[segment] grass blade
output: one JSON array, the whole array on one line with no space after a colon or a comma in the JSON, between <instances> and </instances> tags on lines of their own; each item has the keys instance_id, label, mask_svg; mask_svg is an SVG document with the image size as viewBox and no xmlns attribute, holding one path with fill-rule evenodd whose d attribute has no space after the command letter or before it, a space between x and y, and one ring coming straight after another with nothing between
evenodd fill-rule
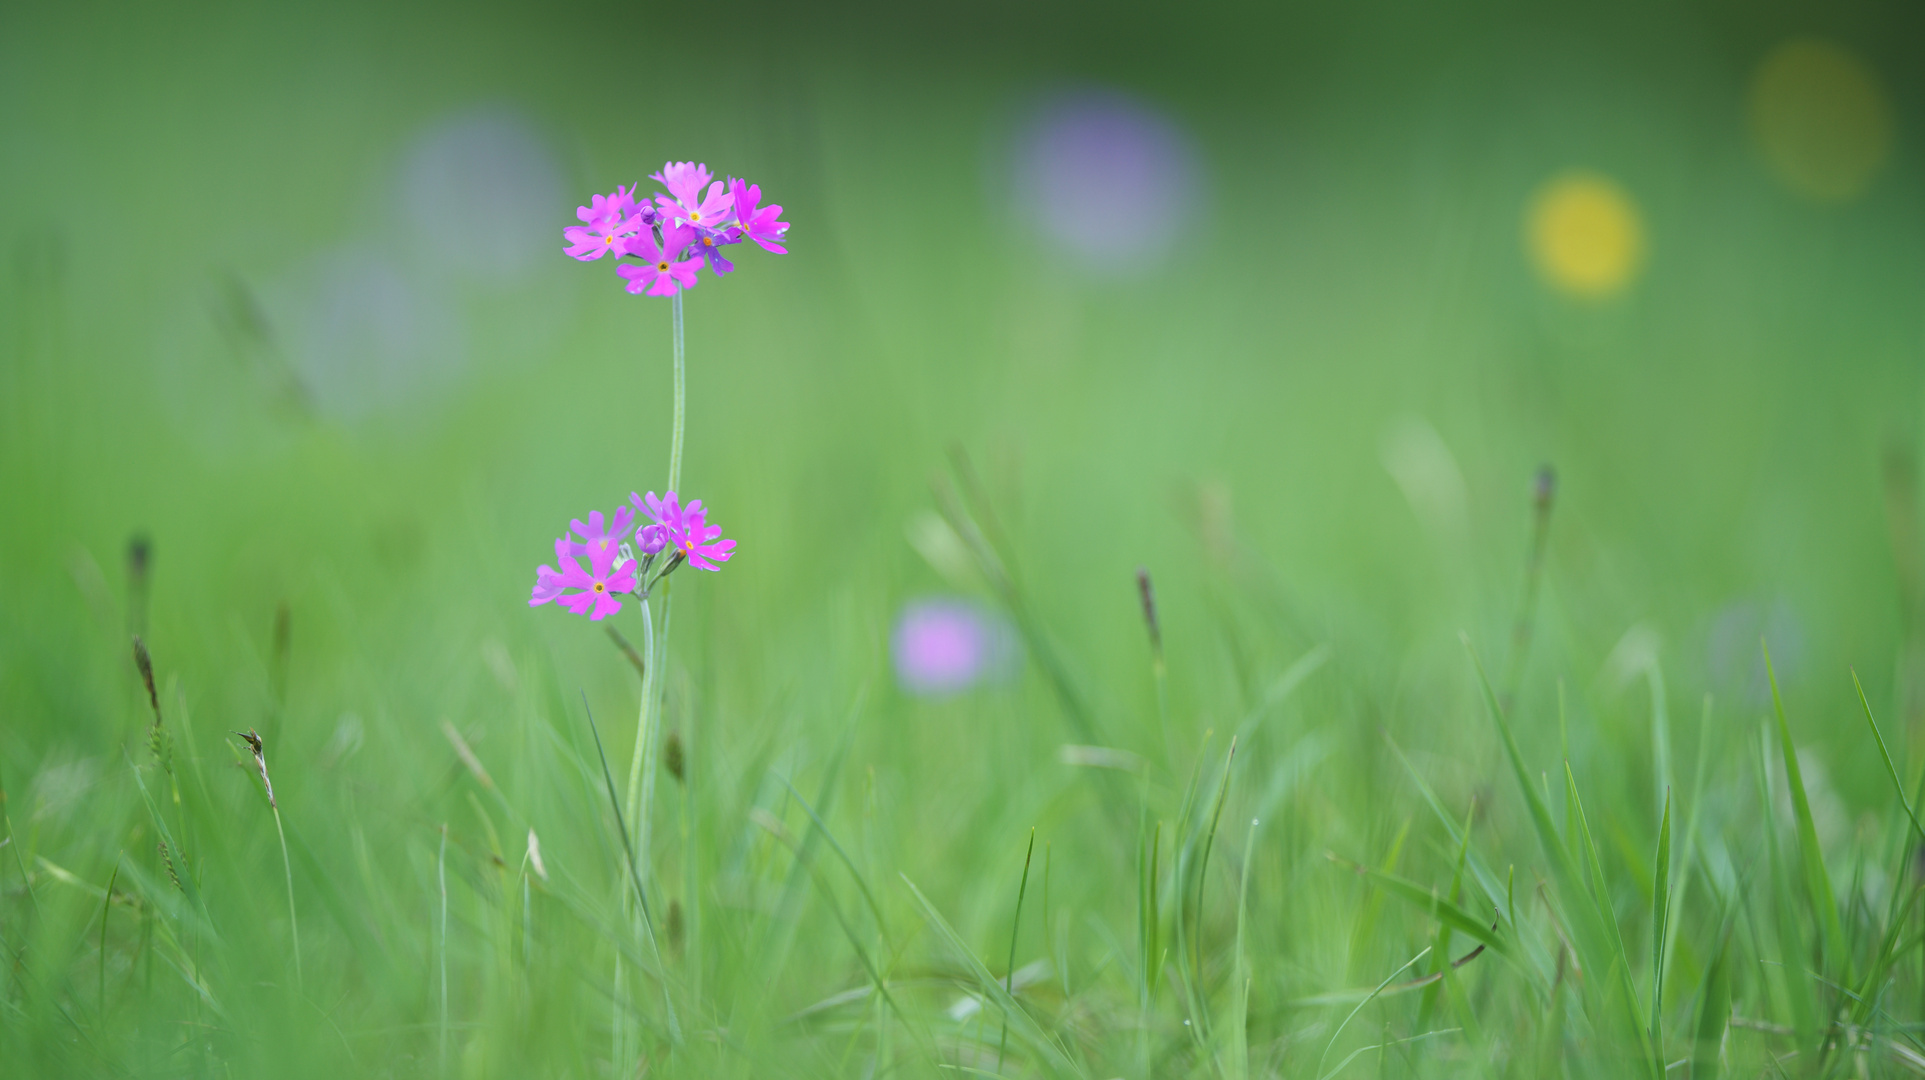
<instances>
[{"instance_id":1,"label":"grass blade","mask_svg":"<svg viewBox=\"0 0 1925 1080\"><path fill-rule=\"evenodd\" d=\"M1325 1080L1334 1075L1336 1070L1329 1074L1323 1073L1323 1064L1344 1030L1355 1016L1372 1001L1401 974L1420 961L1433 950L1427 945L1409 960L1392 972L1372 990L1370 994L1360 1001L1336 1028L1319 1058L1315 1074Z\"/></svg>"},{"instance_id":2,"label":"grass blade","mask_svg":"<svg viewBox=\"0 0 1925 1080\"><path fill-rule=\"evenodd\" d=\"M117 856L116 862L103 898L100 933L99 960L98 1011L104 1018L105 1012L105 975L108 923L114 888L117 882L121 862Z\"/></svg>"},{"instance_id":3,"label":"grass blade","mask_svg":"<svg viewBox=\"0 0 1925 1080\"><path fill-rule=\"evenodd\" d=\"M1899 799L1915 831L1921 840L1925 840L1925 831L1905 793L1904 788L1886 744L1878 727L1855 669L1851 671L1853 682L1875 741Z\"/></svg>"},{"instance_id":4,"label":"grass blade","mask_svg":"<svg viewBox=\"0 0 1925 1080\"><path fill-rule=\"evenodd\" d=\"M606 758L599 732L584 692L582 696L584 708L599 756L612 809L614 813L622 846L622 852L644 921L652 940L653 935L652 918L645 891L639 875L636 856L623 815L620 802Z\"/></svg>"},{"instance_id":5,"label":"grass blade","mask_svg":"<svg viewBox=\"0 0 1925 1080\"><path fill-rule=\"evenodd\" d=\"M1729 937L1728 929L1718 939L1707 968L1700 996L1699 1016L1694 1040L1690 1076L1695 1080L1715 1080L1722 1072L1722 1049L1731 1010L1729 967L1727 956Z\"/></svg>"},{"instance_id":6,"label":"grass blade","mask_svg":"<svg viewBox=\"0 0 1925 1080\"><path fill-rule=\"evenodd\" d=\"M1240 873L1237 912L1236 934L1233 956L1233 979L1231 1013L1227 1038L1229 1065L1224 1071L1227 1080L1249 1080L1248 1029L1248 998L1252 975L1246 940L1247 895L1259 822L1253 818L1247 835Z\"/></svg>"},{"instance_id":7,"label":"grass blade","mask_svg":"<svg viewBox=\"0 0 1925 1080\"><path fill-rule=\"evenodd\" d=\"M1662 1080L1664 1067L1649 1045L1647 1032L1640 1016L1640 1002L1626 948L1612 908L1609 892L1600 859L1576 785L1574 775L1567 760L1565 767L1568 797L1577 814L1577 834L1589 866L1593 887L1594 916L1602 926L1611 950L1608 960L1617 973L1616 991L1624 994L1631 1029L1636 1033L1636 1041L1644 1051L1647 1062L1655 1064L1655 1077ZM1608 995L1614 991L1607 987L1603 992Z\"/></svg>"},{"instance_id":8,"label":"grass blade","mask_svg":"<svg viewBox=\"0 0 1925 1080\"><path fill-rule=\"evenodd\" d=\"M1019 894L1012 926L1010 946L1004 985L1005 993L1013 997L1013 979L1021 913L1026 892L1027 879L1033 855L1035 828L1031 828L1024 866L1019 887ZM999 1044L996 1071L1001 1072L1007 1043L1008 1029L1008 1018L1005 1013Z\"/></svg>"},{"instance_id":9,"label":"grass blade","mask_svg":"<svg viewBox=\"0 0 1925 1080\"><path fill-rule=\"evenodd\" d=\"M1851 961L1836 900L1822 856L1807 795L1767 646L1761 641L1772 697L1788 790L1792 801L1809 902L1820 924L1826 967L1835 968L1840 984L1852 983Z\"/></svg>"},{"instance_id":10,"label":"grass blade","mask_svg":"<svg viewBox=\"0 0 1925 1080\"><path fill-rule=\"evenodd\" d=\"M1476 801L1474 796L1466 813L1464 826L1450 884L1442 898L1445 902L1455 903L1460 891L1466 862L1470 846L1470 832L1475 819ZM1434 972L1441 975L1450 970L1451 925L1440 920L1434 939L1434 950L1439 959L1433 962ZM1438 996L1444 988L1441 980L1425 989L1420 1006L1418 1027L1427 1028Z\"/></svg>"},{"instance_id":11,"label":"grass blade","mask_svg":"<svg viewBox=\"0 0 1925 1080\"><path fill-rule=\"evenodd\" d=\"M1237 751L1237 738L1232 736L1225 765L1199 861L1195 901L1189 945L1193 967L1192 990L1192 1007L1200 1037L1207 1037L1208 1011L1201 1007L1202 989L1201 925L1204 892L1207 885L1207 869L1223 807L1231 780L1231 771Z\"/></svg>"},{"instance_id":12,"label":"grass blade","mask_svg":"<svg viewBox=\"0 0 1925 1080\"><path fill-rule=\"evenodd\" d=\"M1386 872L1330 854L1329 858L1351 869L1388 893L1435 917L1444 926L1457 933L1461 933L1487 947L1494 953L1510 958L1514 956L1513 942L1501 923L1495 928L1438 895L1435 890Z\"/></svg>"},{"instance_id":13,"label":"grass blade","mask_svg":"<svg viewBox=\"0 0 1925 1080\"><path fill-rule=\"evenodd\" d=\"M810 819L818 833L827 841L849 871L872 914L886 946L893 951L894 945L890 936L879 905L860 870L817 812L787 778L777 776Z\"/></svg>"},{"instance_id":14,"label":"grass blade","mask_svg":"<svg viewBox=\"0 0 1925 1080\"><path fill-rule=\"evenodd\" d=\"M1768 731L1761 731L1754 758L1757 766L1754 770L1765 839L1766 865L1771 887L1771 900L1775 908L1773 922L1777 930L1780 958L1776 968L1789 1001L1795 1030L1801 1045L1815 1045L1818 1027L1817 1008L1810 979L1803 977L1803 958L1806 954L1802 924L1793 915L1792 895L1776 825L1767 769L1771 751L1772 737ZM1763 959L1764 949L1755 946L1754 951ZM1752 924L1756 933L1756 919L1753 915Z\"/></svg>"},{"instance_id":15,"label":"grass blade","mask_svg":"<svg viewBox=\"0 0 1925 1080\"><path fill-rule=\"evenodd\" d=\"M1554 823L1537 786L1532 781L1513 734L1480 661L1466 636L1463 641L1477 671L1488 714L1498 729L1505 752L1527 806L1530 821L1552 869L1553 883L1564 900L1563 907L1581 967L1602 973L1610 965L1610 950L1594 904L1587 903L1588 893L1578 863ZM1643 1025L1634 1018L1633 1028L1642 1035Z\"/></svg>"},{"instance_id":16,"label":"grass blade","mask_svg":"<svg viewBox=\"0 0 1925 1080\"><path fill-rule=\"evenodd\" d=\"M582 695L583 703L599 756L611 807L615 815L631 882L638 900L651 953L662 989L666 1017L672 1040L681 1041L680 1027L669 989L666 969L662 965L660 950L637 865L637 858L622 814L620 801L592 713L584 691ZM444 848L446 828L444 824L443 831Z\"/></svg>"},{"instance_id":17,"label":"grass blade","mask_svg":"<svg viewBox=\"0 0 1925 1080\"><path fill-rule=\"evenodd\" d=\"M1671 798L1667 789L1654 868L1653 920L1652 933L1652 976L1650 1022L1651 1038L1661 1066L1663 1053L1662 1020L1662 991L1666 939L1668 931L1671 828Z\"/></svg>"},{"instance_id":18,"label":"grass blade","mask_svg":"<svg viewBox=\"0 0 1925 1080\"><path fill-rule=\"evenodd\" d=\"M924 913L927 920L950 950L964 965L986 997L990 999L1009 1017L1019 1033L1044 1053L1045 1064L1055 1073L1085 1076L1084 1070L1061 1043L1042 1028L987 969L938 910L906 875L899 875Z\"/></svg>"}]
</instances>

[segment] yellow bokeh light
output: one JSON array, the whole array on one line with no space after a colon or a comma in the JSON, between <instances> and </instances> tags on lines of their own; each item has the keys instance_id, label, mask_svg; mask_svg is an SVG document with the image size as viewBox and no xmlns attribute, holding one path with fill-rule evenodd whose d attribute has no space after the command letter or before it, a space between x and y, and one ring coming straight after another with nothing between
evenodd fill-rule
<instances>
[{"instance_id":1,"label":"yellow bokeh light","mask_svg":"<svg viewBox=\"0 0 1925 1080\"><path fill-rule=\"evenodd\" d=\"M1526 224L1527 247L1540 272L1554 285L1568 293L1589 299L1614 295L1630 282L1641 266L1644 250L1643 228L1636 207L1619 185L1604 177L1586 173L1570 173L1554 179L1542 187L1532 201Z\"/></svg>"},{"instance_id":2,"label":"yellow bokeh light","mask_svg":"<svg viewBox=\"0 0 1925 1080\"><path fill-rule=\"evenodd\" d=\"M1816 39L1795 39L1778 45L1761 61L1751 84L1749 107L1752 132L1772 169L1795 192L1821 202L1843 202L1862 194L1888 156L1892 139L1892 110L1871 69L1855 55L1835 43Z\"/></svg>"}]
</instances>

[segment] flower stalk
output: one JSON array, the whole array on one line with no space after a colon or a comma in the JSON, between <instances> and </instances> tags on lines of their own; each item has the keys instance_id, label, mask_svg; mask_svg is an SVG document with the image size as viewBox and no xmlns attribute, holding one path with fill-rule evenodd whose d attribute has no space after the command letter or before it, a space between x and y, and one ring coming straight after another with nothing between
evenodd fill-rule
<instances>
[{"instance_id":1,"label":"flower stalk","mask_svg":"<svg viewBox=\"0 0 1925 1080\"><path fill-rule=\"evenodd\" d=\"M264 740L251 728L246 732L235 732L247 745L256 763L276 826L281 849L290 921L290 930L297 988L303 987L304 979L297 913L288 848L282 821L264 754Z\"/></svg>"},{"instance_id":2,"label":"flower stalk","mask_svg":"<svg viewBox=\"0 0 1925 1080\"><path fill-rule=\"evenodd\" d=\"M732 556L736 541L721 538L721 527L709 524L702 501L679 496L686 425L686 376L683 292L697 284L703 266L718 277L735 270L724 249L750 241L767 251L783 255L787 229L780 205L761 206L761 188L738 179L718 180L701 163L671 162L650 176L668 190L639 200L634 186L595 196L576 212L581 225L564 228L567 255L585 263L611 256L629 294L665 297L670 299L672 360L672 422L667 484L662 496L635 494L607 520L599 510L571 522L572 533L555 541L556 566L540 565L529 606L551 603L598 622L621 611L623 595L635 600L642 616L642 648L637 654L612 627L609 635L641 671L642 688L637 730L625 796L617 806L618 826L624 816L635 825L633 848L624 842L644 930L652 941L640 871L648 864L658 736L667 695L664 671L671 617L671 573L685 565L714 572ZM629 1060L620 956L616 956L614 1056L619 1063ZM650 602L656 585L662 585L659 634ZM664 996L671 1032L678 1032L672 1003Z\"/></svg>"}]
</instances>

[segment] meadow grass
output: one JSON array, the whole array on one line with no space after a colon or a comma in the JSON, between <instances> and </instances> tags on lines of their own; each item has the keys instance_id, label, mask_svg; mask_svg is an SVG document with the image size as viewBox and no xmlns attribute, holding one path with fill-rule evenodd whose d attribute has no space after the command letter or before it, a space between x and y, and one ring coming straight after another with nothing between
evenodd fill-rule
<instances>
[{"instance_id":1,"label":"meadow grass","mask_svg":"<svg viewBox=\"0 0 1925 1080\"><path fill-rule=\"evenodd\" d=\"M56 742L39 761L7 756L4 1047L10 1075L1309 1076L1902 1076L1925 1068L1919 1013L1925 930L1916 906L1921 831L1901 771L1862 688L1859 735L1882 760L1886 794L1849 835L1822 841L1787 711L1761 643L1772 703L1763 716L1706 704L1695 730L1673 728L1654 656L1626 677L1651 689L1642 699L1562 674L1586 667L1524 613L1509 643L1551 642L1504 664L1511 686L1495 687L1469 634L1456 665L1401 691L1424 696L1424 724L1387 723L1342 650L1323 640L1267 649L1222 623L1226 653L1257 657L1224 722L1197 717L1164 687L1163 633L1147 575L1115 586L1140 595L1140 667L1114 674L1134 715L1101 713L1016 565L1034 565L961 457L942 505L955 537L1022 632L1034 674L984 696L970 732L934 751L910 724L956 720L964 701L928 706L871 685L762 729L715 723L710 654L674 670L662 723L675 740L649 808L661 825L641 849L604 745L615 733L539 653L490 654L487 685L459 723L342 721L274 754L278 800L270 806L265 761L200 717L170 649L220 651L219 640L144 643L104 624L74 647L123 654L97 668L119 708L87 758ZM299 681L259 670L261 726L287 732L301 711ZM637 701L633 649L604 639L604 699ZM1001 710L1020 710L1024 732L996 724ZM1539 574L1541 538L1518 579ZM1446 723L1457 746L1426 737Z\"/></svg>"}]
</instances>

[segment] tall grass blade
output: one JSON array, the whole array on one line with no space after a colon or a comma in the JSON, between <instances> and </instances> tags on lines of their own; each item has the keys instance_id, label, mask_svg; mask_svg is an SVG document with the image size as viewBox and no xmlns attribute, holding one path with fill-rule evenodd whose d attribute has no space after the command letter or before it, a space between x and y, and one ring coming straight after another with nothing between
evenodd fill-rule
<instances>
[{"instance_id":1,"label":"tall grass blade","mask_svg":"<svg viewBox=\"0 0 1925 1080\"><path fill-rule=\"evenodd\" d=\"M1207 883L1207 868L1231 778L1231 771L1237 752L1237 738L1233 736L1229 746L1225 765L1199 860L1190 945L1193 970L1192 986L1194 1014L1200 1037L1208 1038L1208 1011L1200 1005L1203 991L1201 931L1203 899Z\"/></svg>"},{"instance_id":2,"label":"tall grass blade","mask_svg":"<svg viewBox=\"0 0 1925 1080\"><path fill-rule=\"evenodd\" d=\"M1346 1028L1359 1012L1373 1001L1401 974L1419 962L1433 950L1427 946L1391 973L1351 1010L1333 1032L1318 1060L1314 1075L1327 1080L1336 1073L1323 1073L1323 1064Z\"/></svg>"},{"instance_id":3,"label":"tall grass blade","mask_svg":"<svg viewBox=\"0 0 1925 1080\"><path fill-rule=\"evenodd\" d=\"M863 897L888 948L894 949L882 911L863 874L817 812L787 778L778 776L791 795L803 809L817 831L836 853L850 873Z\"/></svg>"},{"instance_id":4,"label":"tall grass blade","mask_svg":"<svg viewBox=\"0 0 1925 1080\"><path fill-rule=\"evenodd\" d=\"M120 867L120 860L118 856L103 898L99 942L98 1012L104 1017L106 1011L105 998L106 965L108 924L114 888L117 883Z\"/></svg>"},{"instance_id":5,"label":"tall grass blade","mask_svg":"<svg viewBox=\"0 0 1925 1080\"><path fill-rule=\"evenodd\" d=\"M1728 950L1729 934L1727 929L1715 943L1700 994L1700 1004L1690 1069L1691 1080L1714 1080L1722 1074L1724 1041L1731 1010Z\"/></svg>"},{"instance_id":6,"label":"tall grass blade","mask_svg":"<svg viewBox=\"0 0 1925 1080\"><path fill-rule=\"evenodd\" d=\"M1563 899L1561 904L1580 965L1586 971L1602 973L1609 969L1613 951L1584 882L1584 878L1572 850L1557 830L1537 785L1533 783L1513 733L1480 662L1466 637L1462 639L1478 674L1486 709L1498 731L1516 781L1525 800L1531 823L1552 870L1552 882ZM1643 1037L1643 1022L1633 1012L1630 1025L1641 1041ZM1582 823L1581 807L1575 805L1575 784L1567 786L1567 796ZM1589 980L1584 984L1587 997L1593 992Z\"/></svg>"},{"instance_id":7,"label":"tall grass blade","mask_svg":"<svg viewBox=\"0 0 1925 1080\"><path fill-rule=\"evenodd\" d=\"M1249 1080L1248 1025L1248 1006L1250 986L1253 978L1246 937L1247 911L1247 897L1259 822L1253 818L1248 831L1240 871L1236 928L1233 956L1233 984L1227 1038L1228 1067L1223 1070L1227 1080Z\"/></svg>"},{"instance_id":8,"label":"tall grass blade","mask_svg":"<svg viewBox=\"0 0 1925 1080\"><path fill-rule=\"evenodd\" d=\"M1895 791L1916 834L1925 842L1925 825L1921 825L1912 805L1908 799L1893 760L1876 722L1855 669L1851 671L1853 682L1882 760L1893 783Z\"/></svg>"},{"instance_id":9,"label":"tall grass blade","mask_svg":"<svg viewBox=\"0 0 1925 1080\"><path fill-rule=\"evenodd\" d=\"M1012 925L1011 939L1004 986L1005 993L1013 997L1013 980L1022 909L1026 892L1027 879L1033 855L1035 830L1032 826L1026 852L1024 865L1019 887L1019 894ZM1008 1029L1008 1018L1005 1013L999 1044L996 1071L1001 1072L1007 1045Z\"/></svg>"},{"instance_id":10,"label":"tall grass blade","mask_svg":"<svg viewBox=\"0 0 1925 1080\"><path fill-rule=\"evenodd\" d=\"M652 938L653 933L651 913L637 864L637 859L622 811L619 795L616 790L596 723L584 692L582 696L584 709L595 743L612 809L614 813L621 843L621 851L644 921Z\"/></svg>"},{"instance_id":11,"label":"tall grass blade","mask_svg":"<svg viewBox=\"0 0 1925 1080\"><path fill-rule=\"evenodd\" d=\"M1768 730L1762 732L1756 747L1754 772L1765 842L1766 868L1769 874L1780 958L1776 969L1788 999L1795 1031L1801 1046L1816 1046L1818 1026L1817 1006L1812 985L1804 972L1806 951L1802 925L1794 914L1791 886L1776 828L1774 804L1767 771L1773 739ZM1756 953L1763 959L1763 948L1757 948ZM1751 920L1756 934L1756 914Z\"/></svg>"},{"instance_id":12,"label":"tall grass blade","mask_svg":"<svg viewBox=\"0 0 1925 1080\"><path fill-rule=\"evenodd\" d=\"M1662 1080L1665 1066L1651 1046L1640 1012L1640 1002L1627 950L1614 914L1610 895L1597 848L1578 794L1573 772L1567 760L1565 768L1568 795L1578 814L1578 830L1590 871L1594 889L1592 896L1597 921L1602 925L1611 951L1609 956L1610 966L1616 975L1615 986L1603 988L1607 998L1615 993L1623 993L1630 1026L1647 1062L1653 1066L1657 1080Z\"/></svg>"},{"instance_id":13,"label":"tall grass blade","mask_svg":"<svg viewBox=\"0 0 1925 1080\"><path fill-rule=\"evenodd\" d=\"M1852 963L1836 900L1823 859L1807 795L1767 645L1760 639L1771 691L1788 791L1791 797L1809 901L1820 925L1827 975L1836 975L1839 982L1850 984Z\"/></svg>"},{"instance_id":14,"label":"tall grass blade","mask_svg":"<svg viewBox=\"0 0 1925 1080\"><path fill-rule=\"evenodd\" d=\"M1455 903L1460 892L1464 870L1469 850L1471 828L1475 818L1476 802L1474 797L1467 812L1450 884L1442 898L1445 902ZM1450 970L1451 927L1440 920L1434 935L1434 958L1432 962L1433 971L1440 975ZM1420 1005L1418 1027L1427 1029L1438 997L1443 989L1441 980L1425 989Z\"/></svg>"},{"instance_id":15,"label":"tall grass blade","mask_svg":"<svg viewBox=\"0 0 1925 1080\"><path fill-rule=\"evenodd\" d=\"M1472 915L1456 904L1438 895L1436 891L1404 878L1330 854L1328 858L1349 868L1386 892L1404 901L1416 909L1433 915L1441 925L1468 937L1501 956L1514 958L1514 942L1501 921L1496 928Z\"/></svg>"},{"instance_id":16,"label":"tall grass blade","mask_svg":"<svg viewBox=\"0 0 1925 1080\"><path fill-rule=\"evenodd\" d=\"M1653 919L1652 928L1652 976L1650 1022L1652 1044L1659 1057L1659 1065L1661 1070L1664 1043L1662 1033L1662 998L1665 955L1669 921L1671 822L1671 799L1667 789L1654 867Z\"/></svg>"},{"instance_id":17,"label":"tall grass blade","mask_svg":"<svg viewBox=\"0 0 1925 1080\"><path fill-rule=\"evenodd\" d=\"M617 822L624 858L643 918L643 925L662 990L666 1018L672 1040L678 1044L681 1040L680 1026L670 992L666 972L661 965L661 953L637 864L637 856L622 814L620 799L613 781L602 742L584 691L582 695L583 705L597 749L611 807Z\"/></svg>"},{"instance_id":18,"label":"tall grass blade","mask_svg":"<svg viewBox=\"0 0 1925 1080\"><path fill-rule=\"evenodd\" d=\"M1018 1033L1041 1053L1043 1063L1055 1074L1083 1077L1087 1075L1079 1062L1059 1040L1042 1028L987 969L938 910L906 875L899 875L923 912L927 921L955 957L962 963L981 991L1007 1016Z\"/></svg>"}]
</instances>

